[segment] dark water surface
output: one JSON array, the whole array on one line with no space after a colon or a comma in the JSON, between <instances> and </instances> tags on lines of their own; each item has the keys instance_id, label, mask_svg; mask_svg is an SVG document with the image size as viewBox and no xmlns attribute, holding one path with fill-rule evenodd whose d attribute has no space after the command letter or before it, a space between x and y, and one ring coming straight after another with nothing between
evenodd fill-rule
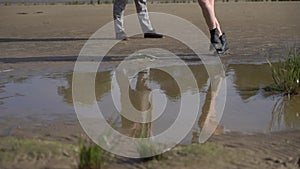
<instances>
[{"instance_id":1,"label":"dark water surface","mask_svg":"<svg viewBox=\"0 0 300 169\"><path fill-rule=\"evenodd\" d=\"M268 65L264 64L258 65L229 65L227 73L227 97L226 104L221 122L217 128L216 133L222 133L228 131L234 131L248 133L265 133L273 131L277 131L295 129L300 129L300 98L298 95L287 102L284 97L265 92L263 88L272 83L271 74ZM45 76L36 76L20 78L12 80L8 80L0 84L0 124L5 126L7 119L20 119L29 123L33 123L40 122L44 120L50 121L63 120L64 116L68 116L73 115L76 120L72 97L72 73L66 73L64 74L53 74ZM151 129L153 134L158 134L170 127L177 117L182 97L187 94L199 95L201 99L199 117L198 121L186 139L187 142L196 139L204 119L200 116L208 109L205 103L209 101L208 91L209 89L209 82L207 74L203 65L194 65L189 66L197 80L198 89L196 90L188 86L184 86L181 92L178 86L171 76L157 69L152 69L146 73L139 74L131 79L130 100L135 108L141 110L148 109L152 103L153 111L160 109L155 106L162 102L167 103L161 116L151 123ZM114 88L120 90L116 84L117 83L113 78L113 71L98 72L95 84L95 95L99 106L103 114L108 121L114 123L114 127L125 134L132 135L133 129L136 125L131 121L121 117L118 113L117 105L122 103L121 96L117 97L118 101L114 102L111 95ZM184 81L185 75L180 72L181 66L172 66L168 69L173 71L176 76ZM164 100L155 99L149 102L150 91L157 91L152 93L154 99L155 95L162 94L166 96ZM91 104L94 99L86 94L83 104ZM198 90L201 92L195 93Z\"/></svg>"}]
</instances>

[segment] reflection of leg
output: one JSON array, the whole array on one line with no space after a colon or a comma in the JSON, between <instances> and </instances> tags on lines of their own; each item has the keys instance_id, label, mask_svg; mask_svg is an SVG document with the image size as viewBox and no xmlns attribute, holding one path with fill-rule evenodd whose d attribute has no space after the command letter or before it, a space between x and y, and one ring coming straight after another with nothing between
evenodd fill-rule
<instances>
[{"instance_id":1,"label":"reflection of leg","mask_svg":"<svg viewBox=\"0 0 300 169\"><path fill-rule=\"evenodd\" d=\"M220 92L222 82L222 78L219 78L218 80L214 82L216 86L214 88L211 84L206 95L205 103L204 104L202 109L202 113L199 119L199 121L198 123L201 130L200 135L198 139L200 143L201 143L207 139L210 135L209 136L210 133L219 134L223 132L223 126L222 126L218 124L216 107L217 105L217 96Z\"/></svg>"},{"instance_id":2,"label":"reflection of leg","mask_svg":"<svg viewBox=\"0 0 300 169\"><path fill-rule=\"evenodd\" d=\"M144 122L152 120L151 119L152 108L151 99L151 91L148 86L149 80L149 75L147 71L142 71L144 72L139 72L137 75L137 80L135 89L132 100L130 101L135 102L136 106L136 108L142 112L143 120ZM148 137L152 135L152 128L151 130L152 125L150 122L148 123L144 123L140 124L139 122L138 126L137 131L140 137Z\"/></svg>"},{"instance_id":3,"label":"reflection of leg","mask_svg":"<svg viewBox=\"0 0 300 169\"><path fill-rule=\"evenodd\" d=\"M114 2L113 9L114 25L116 34L116 38L119 39L126 39L126 35L124 27L124 11L126 6L127 0L115 0Z\"/></svg>"},{"instance_id":4,"label":"reflection of leg","mask_svg":"<svg viewBox=\"0 0 300 169\"><path fill-rule=\"evenodd\" d=\"M143 124L146 129L144 134L148 137L151 137L153 134L151 118L152 120L152 112L153 110L151 89L149 88L150 76L150 69L146 69L145 71L139 72L139 74L143 80L141 80L142 82L142 86L144 86L144 90L143 94L144 102L142 107L144 107L143 110L146 111L145 118L144 120L149 122L144 124ZM137 90L140 90L139 85L138 83L137 86Z\"/></svg>"},{"instance_id":5,"label":"reflection of leg","mask_svg":"<svg viewBox=\"0 0 300 169\"><path fill-rule=\"evenodd\" d=\"M199 127L201 129L203 129L205 122L209 117L211 119L209 119L211 123L215 123L217 120L216 121L215 100L215 96L214 92L211 91L211 86L210 86L206 95L205 101L202 109L202 113L199 119L199 123L198 121ZM223 129L222 126L218 125L214 133L216 134L224 132L221 130Z\"/></svg>"},{"instance_id":6,"label":"reflection of leg","mask_svg":"<svg viewBox=\"0 0 300 169\"><path fill-rule=\"evenodd\" d=\"M148 86L149 78L147 72L138 73L137 78L136 86L133 90L129 85L120 84L121 83L128 82L127 76L125 75L123 71L117 71L116 73L117 81L120 87L121 96L120 97L121 101L121 105L122 125L122 129L129 131L129 136L134 137L148 137L152 135L151 123L144 123L151 120L152 107L151 104L151 91ZM132 121L126 118L129 114L134 114L141 123ZM127 96L128 93L129 99Z\"/></svg>"},{"instance_id":7,"label":"reflection of leg","mask_svg":"<svg viewBox=\"0 0 300 169\"><path fill-rule=\"evenodd\" d=\"M128 111L130 111L130 105L128 105L126 101L128 100L128 95L131 91L132 90L130 87L127 76L124 74L123 70L118 70L115 72L116 78L116 80L118 85L120 89L120 98L121 108L120 112L121 116L122 130L123 128L125 133L127 133L130 128L132 128L133 124L133 122L126 118Z\"/></svg>"}]
</instances>

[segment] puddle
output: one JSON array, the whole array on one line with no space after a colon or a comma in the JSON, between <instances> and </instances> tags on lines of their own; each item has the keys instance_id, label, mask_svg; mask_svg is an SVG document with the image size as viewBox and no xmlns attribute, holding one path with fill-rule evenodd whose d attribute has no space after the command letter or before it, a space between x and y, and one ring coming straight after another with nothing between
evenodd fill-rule
<instances>
[{"instance_id":1,"label":"puddle","mask_svg":"<svg viewBox=\"0 0 300 169\"><path fill-rule=\"evenodd\" d=\"M299 115L300 111L300 97L298 96L289 101L284 101L281 96L272 95L264 91L263 87L269 85L273 82L268 64L263 64L261 65L230 65L228 73L228 93L226 107L221 122L227 129L234 131L246 132L250 133L257 132L265 132L287 130L295 128L300 128L300 119ZM279 111L278 106L283 106L282 111Z\"/></svg>"},{"instance_id":2,"label":"puddle","mask_svg":"<svg viewBox=\"0 0 300 169\"><path fill-rule=\"evenodd\" d=\"M1 119L14 118L20 118L25 120L29 122L33 122L36 120L54 120L59 117L56 116L67 113L73 113L74 111L72 106L65 103L62 98L59 94L58 90L60 86L65 86L69 84L64 78L58 79L49 78L45 77L35 76L36 77L24 78L19 78L10 82L3 84L3 85L0 91L0 103Z\"/></svg>"},{"instance_id":3,"label":"puddle","mask_svg":"<svg viewBox=\"0 0 300 169\"><path fill-rule=\"evenodd\" d=\"M199 95L201 99L200 109L203 115L199 115L198 120L191 132L182 143L189 143L194 140L196 140L205 118L205 113L209 106L209 97L207 93L209 86L208 76L203 65L191 65L190 67L197 80L198 88L197 90L185 85L181 93L173 78L167 74L157 69L152 69L148 72L139 74L133 78L130 84L130 100L135 108L142 111L152 107L155 112L157 102L166 101L166 106L162 115L151 124L139 125L125 118L116 115L120 111L115 107L127 105L122 105L122 96L118 96L119 102L114 105L111 91L115 87L117 82L111 78L114 72L106 71L97 73L97 77L95 83L95 95L99 106L105 118L112 123L114 123L114 128L127 135L135 136L136 132L144 128L151 129L151 134L159 134L172 125L176 118L180 107L181 98L187 94L191 94ZM263 87L272 83L272 80L268 65L263 64L261 65L229 65L227 73L227 100L223 116L216 132L221 133L225 131L234 131L248 133L264 133L274 131L296 129L300 129L300 96L295 97L290 101L282 101L282 97L265 93ZM44 120L50 121L57 120L62 120L69 115L73 115L76 120L72 97L72 73L65 74L53 74L49 76L37 76L19 79L0 84L0 124L4 125L13 119L20 119L26 122L40 124ZM149 102L150 91L156 90L159 89L159 92L153 92L152 95L165 94L167 100L153 100L153 104ZM174 72L174 74L185 81L185 76L180 70L182 66L172 66L168 69ZM90 105L93 101L92 96L84 96L83 104ZM194 93L199 89L200 93Z\"/></svg>"}]
</instances>

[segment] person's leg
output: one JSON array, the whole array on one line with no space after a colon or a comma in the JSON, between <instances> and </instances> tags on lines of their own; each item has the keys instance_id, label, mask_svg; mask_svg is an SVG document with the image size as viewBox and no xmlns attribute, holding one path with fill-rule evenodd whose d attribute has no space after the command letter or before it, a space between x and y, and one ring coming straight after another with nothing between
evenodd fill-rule
<instances>
[{"instance_id":1,"label":"person's leg","mask_svg":"<svg viewBox=\"0 0 300 169\"><path fill-rule=\"evenodd\" d=\"M127 2L127 0L114 0L113 11L114 24L116 36L117 39L121 39L123 40L127 39L127 38L124 27L124 12Z\"/></svg>"},{"instance_id":2,"label":"person's leg","mask_svg":"<svg viewBox=\"0 0 300 169\"><path fill-rule=\"evenodd\" d=\"M202 10L202 12L207 24L210 31L211 38L210 40L213 46L217 51L218 53L222 53L228 50L228 46L226 40L225 34L222 31L219 23L215 15L214 4L214 0L198 0L200 6Z\"/></svg>"},{"instance_id":3,"label":"person's leg","mask_svg":"<svg viewBox=\"0 0 300 169\"><path fill-rule=\"evenodd\" d=\"M136 11L138 16L139 21L142 29L143 33L145 33L153 31L153 28L151 24L149 16L148 11L146 4L146 0L135 0Z\"/></svg>"},{"instance_id":4,"label":"person's leg","mask_svg":"<svg viewBox=\"0 0 300 169\"><path fill-rule=\"evenodd\" d=\"M203 15L205 19L211 34L211 42L214 43L220 43L219 36L221 36L222 32L220 29L219 23L218 22L215 16L214 5L214 0L198 0L200 6L202 10Z\"/></svg>"},{"instance_id":5,"label":"person's leg","mask_svg":"<svg viewBox=\"0 0 300 169\"><path fill-rule=\"evenodd\" d=\"M221 42L222 46L220 50L216 51L219 53L223 53L227 51L229 49L226 37L225 32L224 33L221 29L221 27L217 18L216 17L215 15L215 19L216 27L219 33L219 38ZM212 4L213 13L215 14L214 1L215 0L210 0Z\"/></svg>"},{"instance_id":6,"label":"person's leg","mask_svg":"<svg viewBox=\"0 0 300 169\"><path fill-rule=\"evenodd\" d=\"M211 30L217 28L219 32L222 32L220 27L219 23L216 18L214 8L214 0L198 0L200 6L202 10L203 15L205 19L209 29ZM221 36L221 33L220 34Z\"/></svg>"},{"instance_id":7,"label":"person's leg","mask_svg":"<svg viewBox=\"0 0 300 169\"><path fill-rule=\"evenodd\" d=\"M216 26L217 30L218 29L220 37L222 35L222 31L220 25L216 16L215 17L214 15ZM215 0L210 0L211 4L212 11L214 14L215 15L215 9L214 4Z\"/></svg>"},{"instance_id":8,"label":"person's leg","mask_svg":"<svg viewBox=\"0 0 300 169\"><path fill-rule=\"evenodd\" d=\"M139 21L145 38L162 38L163 36L163 35L155 33L155 30L154 30L150 21L150 20L147 7L146 4L146 0L135 0L136 11L138 16Z\"/></svg>"}]
</instances>

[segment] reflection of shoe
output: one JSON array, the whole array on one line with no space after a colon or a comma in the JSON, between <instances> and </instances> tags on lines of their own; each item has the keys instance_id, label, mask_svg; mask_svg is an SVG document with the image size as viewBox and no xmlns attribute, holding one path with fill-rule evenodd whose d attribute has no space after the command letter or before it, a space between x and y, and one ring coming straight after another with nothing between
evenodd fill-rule
<instances>
[{"instance_id":1,"label":"reflection of shoe","mask_svg":"<svg viewBox=\"0 0 300 169\"><path fill-rule=\"evenodd\" d=\"M223 32L224 33L220 36L219 40L220 39L222 46L223 47L219 50L217 50L217 53L220 54L224 54L227 50L228 52L229 46L228 48L228 43L227 42L225 33Z\"/></svg>"},{"instance_id":2,"label":"reflection of shoe","mask_svg":"<svg viewBox=\"0 0 300 169\"><path fill-rule=\"evenodd\" d=\"M217 49L217 51L221 49L222 48L222 44L220 39L219 32L217 28L210 30L210 36L211 36L210 38L211 44L216 51Z\"/></svg>"},{"instance_id":3,"label":"reflection of shoe","mask_svg":"<svg viewBox=\"0 0 300 169\"><path fill-rule=\"evenodd\" d=\"M128 38L125 32L119 32L117 33L116 34L116 39L119 40L128 40Z\"/></svg>"},{"instance_id":4,"label":"reflection of shoe","mask_svg":"<svg viewBox=\"0 0 300 169\"><path fill-rule=\"evenodd\" d=\"M144 38L163 38L163 35L161 34L159 34L154 31L152 32L150 32L144 33Z\"/></svg>"}]
</instances>

